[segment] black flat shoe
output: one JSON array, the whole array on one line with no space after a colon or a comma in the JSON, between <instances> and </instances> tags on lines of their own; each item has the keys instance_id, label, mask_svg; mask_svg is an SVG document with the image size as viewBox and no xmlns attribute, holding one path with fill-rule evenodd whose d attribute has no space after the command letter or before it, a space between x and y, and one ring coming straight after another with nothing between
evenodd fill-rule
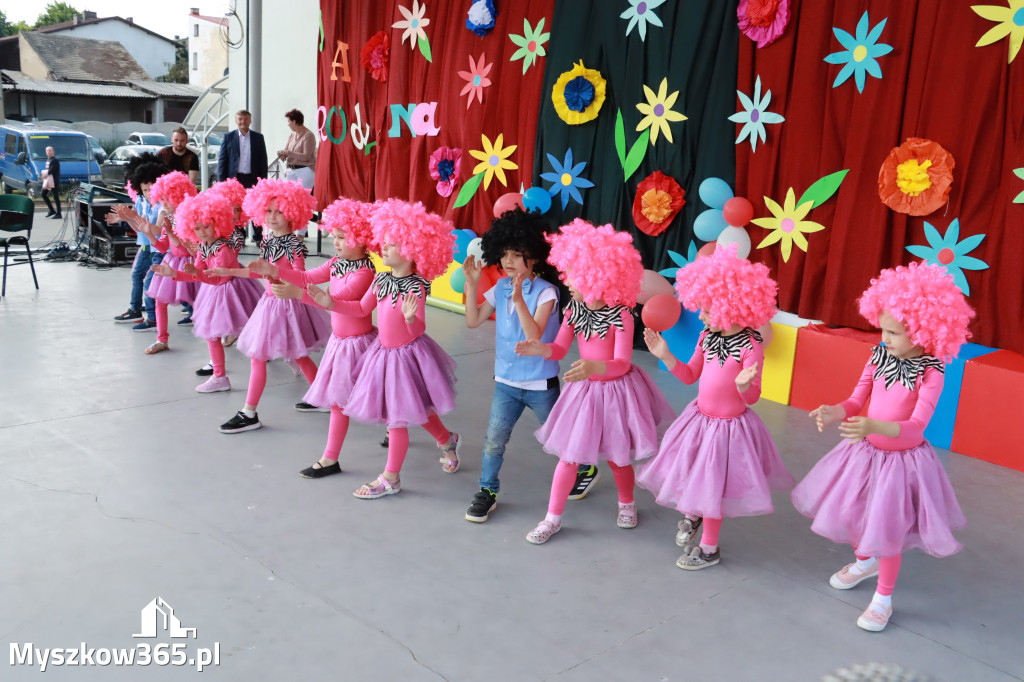
<instances>
[{"instance_id":1,"label":"black flat shoe","mask_svg":"<svg viewBox=\"0 0 1024 682\"><path fill-rule=\"evenodd\" d=\"M49 218L55 215L56 214L52 211L51 211L46 214L45 214L44 218Z\"/></svg>"},{"instance_id":2,"label":"black flat shoe","mask_svg":"<svg viewBox=\"0 0 1024 682\"><path fill-rule=\"evenodd\" d=\"M341 473L340 463L336 462L325 467L320 466L318 463L301 471L299 475L304 478L313 479L321 478L329 475Z\"/></svg>"}]
</instances>

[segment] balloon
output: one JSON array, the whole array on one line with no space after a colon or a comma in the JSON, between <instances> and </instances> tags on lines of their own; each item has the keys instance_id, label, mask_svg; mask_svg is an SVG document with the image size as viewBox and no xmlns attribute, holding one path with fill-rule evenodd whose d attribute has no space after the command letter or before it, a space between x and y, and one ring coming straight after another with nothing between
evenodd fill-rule
<instances>
[{"instance_id":1,"label":"balloon","mask_svg":"<svg viewBox=\"0 0 1024 682\"><path fill-rule=\"evenodd\" d=\"M467 252L467 248L471 241L476 238L476 233L470 229L458 229L454 231L456 242L454 247L453 258L454 262L463 263Z\"/></svg>"},{"instance_id":2,"label":"balloon","mask_svg":"<svg viewBox=\"0 0 1024 682\"><path fill-rule=\"evenodd\" d=\"M660 294L650 298L643 307L641 313L642 320L646 327L658 332L663 332L673 327L679 319L681 312L681 305L673 296L666 294Z\"/></svg>"},{"instance_id":3,"label":"balloon","mask_svg":"<svg viewBox=\"0 0 1024 682\"><path fill-rule=\"evenodd\" d=\"M725 221L730 225L736 227L743 227L748 224L753 217L754 209L752 203L747 199L743 197L734 197L726 202L722 212Z\"/></svg>"},{"instance_id":4,"label":"balloon","mask_svg":"<svg viewBox=\"0 0 1024 682\"><path fill-rule=\"evenodd\" d=\"M484 305L485 299L484 294L492 288L501 276L497 267L493 266L482 269L477 291L477 299L478 305Z\"/></svg>"},{"instance_id":5,"label":"balloon","mask_svg":"<svg viewBox=\"0 0 1024 682\"><path fill-rule=\"evenodd\" d=\"M732 189L724 180L713 177L709 177L703 181L699 187L698 193L702 201L707 205L713 208L722 209L727 201L734 196Z\"/></svg>"},{"instance_id":6,"label":"balloon","mask_svg":"<svg viewBox=\"0 0 1024 682\"><path fill-rule=\"evenodd\" d=\"M467 247L466 256L473 256L479 264L486 265L483 255L482 244L482 239L478 237L470 241Z\"/></svg>"},{"instance_id":7,"label":"balloon","mask_svg":"<svg viewBox=\"0 0 1024 682\"><path fill-rule=\"evenodd\" d=\"M770 345L774 335L774 328L770 322L758 328L758 331L762 337L762 348L767 349Z\"/></svg>"},{"instance_id":8,"label":"balloon","mask_svg":"<svg viewBox=\"0 0 1024 682\"><path fill-rule=\"evenodd\" d=\"M674 295L674 288L667 278L657 272L650 270L644 270L642 286L640 294L637 299L639 303L644 304L651 298L658 295L666 294L670 296Z\"/></svg>"},{"instance_id":9,"label":"balloon","mask_svg":"<svg viewBox=\"0 0 1024 682\"><path fill-rule=\"evenodd\" d=\"M715 251L717 247L717 242L713 241L703 246L698 250L696 258L700 259L699 258L711 256Z\"/></svg>"},{"instance_id":10,"label":"balloon","mask_svg":"<svg viewBox=\"0 0 1024 682\"><path fill-rule=\"evenodd\" d=\"M523 207L528 211L535 211L544 214L551 208L551 197L549 193L541 187L531 187L523 194L522 203Z\"/></svg>"},{"instance_id":11,"label":"balloon","mask_svg":"<svg viewBox=\"0 0 1024 682\"><path fill-rule=\"evenodd\" d=\"M493 213L495 218L508 211L517 208L523 208L523 194L513 192L504 194L495 201L493 208Z\"/></svg>"},{"instance_id":12,"label":"balloon","mask_svg":"<svg viewBox=\"0 0 1024 682\"><path fill-rule=\"evenodd\" d=\"M453 270L450 277L450 288L457 293L464 294L465 290L466 280L464 272L462 268L458 268Z\"/></svg>"},{"instance_id":13,"label":"balloon","mask_svg":"<svg viewBox=\"0 0 1024 682\"><path fill-rule=\"evenodd\" d=\"M729 226L723 231L716 242L720 245L736 244L738 246L737 257L742 258L746 258L749 254L751 250L751 240L746 230L740 227Z\"/></svg>"},{"instance_id":14,"label":"balloon","mask_svg":"<svg viewBox=\"0 0 1024 682\"><path fill-rule=\"evenodd\" d=\"M699 214L694 222L694 233L697 238L703 241L715 241L719 235L728 225L723 216L723 211L718 209L708 209Z\"/></svg>"}]
</instances>

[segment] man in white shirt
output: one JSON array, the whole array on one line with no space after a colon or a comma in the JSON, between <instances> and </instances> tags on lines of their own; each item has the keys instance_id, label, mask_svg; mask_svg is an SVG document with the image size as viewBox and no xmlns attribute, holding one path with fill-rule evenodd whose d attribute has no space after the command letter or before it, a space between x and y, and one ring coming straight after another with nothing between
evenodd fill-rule
<instances>
[{"instance_id":1,"label":"man in white shirt","mask_svg":"<svg viewBox=\"0 0 1024 682\"><path fill-rule=\"evenodd\" d=\"M218 158L218 179L222 181L231 177L237 178L242 185L247 188L254 186L260 178L267 178L268 164L265 139L260 133L250 129L252 118L251 113L245 110L236 112L235 121L238 130L228 132L223 139ZM254 240L259 241L261 230L254 226Z\"/></svg>"}]
</instances>

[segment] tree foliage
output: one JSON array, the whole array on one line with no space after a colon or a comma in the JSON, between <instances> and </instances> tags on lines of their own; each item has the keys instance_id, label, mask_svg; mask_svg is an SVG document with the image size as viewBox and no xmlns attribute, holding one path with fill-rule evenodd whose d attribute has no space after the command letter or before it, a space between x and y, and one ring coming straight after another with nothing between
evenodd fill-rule
<instances>
[{"instance_id":1,"label":"tree foliage","mask_svg":"<svg viewBox=\"0 0 1024 682\"><path fill-rule=\"evenodd\" d=\"M176 36L179 41L175 54L175 63L171 65L167 74L156 79L161 82L178 83L189 83L189 61L187 43L187 39L180 39Z\"/></svg>"},{"instance_id":2,"label":"tree foliage","mask_svg":"<svg viewBox=\"0 0 1024 682\"><path fill-rule=\"evenodd\" d=\"M66 2L59 1L48 3L44 10L38 17L34 26L35 29L63 22L72 20L76 14L82 13Z\"/></svg>"}]
</instances>

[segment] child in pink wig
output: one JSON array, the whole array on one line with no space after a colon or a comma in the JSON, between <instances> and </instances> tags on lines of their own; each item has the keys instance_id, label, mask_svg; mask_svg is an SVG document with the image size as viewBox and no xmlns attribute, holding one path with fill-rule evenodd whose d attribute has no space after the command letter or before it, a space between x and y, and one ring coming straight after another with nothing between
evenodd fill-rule
<instances>
[{"instance_id":1,"label":"child in pink wig","mask_svg":"<svg viewBox=\"0 0 1024 682\"><path fill-rule=\"evenodd\" d=\"M328 343L315 378L303 399L304 403L320 408L329 408L331 415L326 448L320 460L300 472L300 476L314 479L341 472L338 460L349 426L349 417L341 411L351 393L356 377L357 363L377 336L370 313L351 315L335 310L331 317L333 333ZM299 271L280 268L263 260L249 264L249 269L267 277L278 277L301 287L329 282L330 298L337 301L362 299L372 284L375 272L374 264L367 256L367 245L373 244L373 233L369 221L371 205L339 197L324 212L322 231L333 237L338 256L312 271ZM302 298L303 302L319 305L306 293Z\"/></svg>"},{"instance_id":2,"label":"child in pink wig","mask_svg":"<svg viewBox=\"0 0 1024 682\"><path fill-rule=\"evenodd\" d=\"M831 576L830 586L847 590L876 575L877 587L870 604L857 621L857 626L870 631L884 630L892 613L891 597L900 568L902 552L915 546L936 557L948 556L962 549L950 530L967 525L941 462L923 435L942 392L945 366L970 336L967 326L974 313L944 267L921 262L882 271L858 301L859 311L869 322L880 327L883 345L875 348L851 397L838 405L822 405L810 413L820 431L837 421L843 441L818 462L791 494L796 509L813 520L811 530L833 541L852 544L857 560ZM870 395L867 417L857 415Z\"/></svg>"},{"instance_id":3,"label":"child in pink wig","mask_svg":"<svg viewBox=\"0 0 1024 682\"><path fill-rule=\"evenodd\" d=\"M222 198L205 193L184 200L176 211L174 230L180 239L198 245L194 263L186 263L178 270L171 268L166 261L154 267L156 273L177 281L202 283L195 300L193 334L207 341L213 369L212 376L195 388L198 393L229 391L231 387L225 371L225 358L221 337L227 334L239 334L259 301L259 294L239 280L223 276L219 277L206 274L210 268L239 268L237 253L228 243L227 238L232 230L231 206Z\"/></svg>"},{"instance_id":4,"label":"child in pink wig","mask_svg":"<svg viewBox=\"0 0 1024 682\"><path fill-rule=\"evenodd\" d=\"M311 297L327 309L353 316L368 316L376 307L379 334L362 357L357 368L358 376L343 409L345 414L360 421L375 424L386 423L389 430L388 458L384 471L375 480L360 487L352 494L359 499L374 499L401 492L400 473L408 448L408 425L421 424L433 436L442 452L442 470L451 474L459 469L458 451L461 445L459 435L447 429L438 416L454 410L455 363L434 340L425 334L425 302L431 280L444 273L452 259L454 240L451 223L426 211L422 205L391 199L377 205L370 218L374 242L381 246L382 262L392 270L377 274L371 286L358 301L341 300L313 285L306 287Z\"/></svg>"},{"instance_id":5,"label":"child in pink wig","mask_svg":"<svg viewBox=\"0 0 1024 682\"><path fill-rule=\"evenodd\" d=\"M542 427L535 434L545 450L561 459L554 470L547 516L525 537L531 544L542 544L561 529L561 516L581 464L594 465L605 459L611 469L618 492L617 526L632 529L639 523L634 497L635 477L632 463L657 452L659 427L674 417L674 412L647 373L631 363L634 325L630 307L635 305L641 289L644 267L628 233L615 231L611 225L596 227L578 218L547 239L552 244L549 260L559 271L572 296L564 312L562 324L553 344L531 339L517 343L515 349L519 355L539 356L558 361L566 355L575 336L581 356L563 376L567 384Z\"/></svg>"},{"instance_id":6,"label":"child in pink wig","mask_svg":"<svg viewBox=\"0 0 1024 682\"><path fill-rule=\"evenodd\" d=\"M795 482L783 465L771 435L758 415L748 407L760 399L763 350L759 327L766 325L775 312L776 283L770 278L768 268L737 257L735 247L720 247L709 257L700 258L678 270L676 288L679 299L688 310L700 310L700 320L705 324L689 362L679 362L659 333L645 328L644 337L650 351L679 379L689 385L699 380L698 394L667 431L657 455L640 466L638 485L654 492L657 504L676 509L686 516L678 524L676 543L685 549L675 564L685 570L698 570L720 563L718 539L723 517L751 516L772 513L771 491L791 488ZM702 527L701 540L690 544Z\"/></svg>"},{"instance_id":7,"label":"child in pink wig","mask_svg":"<svg viewBox=\"0 0 1024 682\"><path fill-rule=\"evenodd\" d=\"M324 312L297 300L277 298L270 288L281 280L267 278L265 293L238 338L238 349L251 359L250 381L243 409L220 427L220 433L233 434L262 428L256 410L267 380L266 366L269 361L279 358L295 361L308 382L313 383L318 368L308 354L325 346L330 334L330 322ZM260 258L284 270L305 271L306 244L292 232L308 223L313 214L315 199L297 182L261 178L247 193L242 210L253 217L253 222L271 231L271 236L263 239ZM260 277L257 273L247 268L212 268L207 273L215 276Z\"/></svg>"},{"instance_id":8,"label":"child in pink wig","mask_svg":"<svg viewBox=\"0 0 1024 682\"><path fill-rule=\"evenodd\" d=\"M162 206L156 229L144 224L143 229L151 240L153 249L165 255L161 262L166 264L173 270L179 270L187 263L191 263L194 254L188 242L182 242L174 233L174 211L184 200L197 194L197 190L185 173L177 171L159 176L150 189L150 198L153 203ZM145 354L152 355L169 349L168 305L192 305L197 294L198 286L195 282L180 281L155 274L145 294L155 301L155 312L157 328L157 341L146 348ZM191 322L191 307L187 319Z\"/></svg>"},{"instance_id":9,"label":"child in pink wig","mask_svg":"<svg viewBox=\"0 0 1024 682\"><path fill-rule=\"evenodd\" d=\"M229 178L215 184L206 191L208 193L220 196L228 200L233 210L234 220L234 230L228 239L235 251L240 251L244 247L246 236L246 227L251 218L243 211L243 205L246 195L246 188L235 178Z\"/></svg>"}]
</instances>

